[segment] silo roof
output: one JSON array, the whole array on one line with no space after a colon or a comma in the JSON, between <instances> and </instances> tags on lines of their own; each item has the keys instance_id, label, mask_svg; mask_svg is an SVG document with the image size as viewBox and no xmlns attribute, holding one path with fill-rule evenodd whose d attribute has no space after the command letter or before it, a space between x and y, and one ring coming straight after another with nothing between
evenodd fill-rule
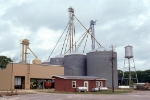
<instances>
[{"instance_id":1,"label":"silo roof","mask_svg":"<svg viewBox=\"0 0 150 100\"><path fill-rule=\"evenodd\" d=\"M45 61L40 64L50 64L50 61L49 60L45 60Z\"/></svg>"},{"instance_id":2,"label":"silo roof","mask_svg":"<svg viewBox=\"0 0 150 100\"><path fill-rule=\"evenodd\" d=\"M89 52L101 51L109 51L109 50L102 46L101 46L96 49Z\"/></svg>"},{"instance_id":3,"label":"silo roof","mask_svg":"<svg viewBox=\"0 0 150 100\"><path fill-rule=\"evenodd\" d=\"M57 78L68 79L74 79L87 80L107 80L107 79L93 76L69 76L57 75L53 75L52 78L56 78L57 76Z\"/></svg>"},{"instance_id":4,"label":"silo roof","mask_svg":"<svg viewBox=\"0 0 150 100\"><path fill-rule=\"evenodd\" d=\"M54 57L55 58L63 58L65 56L62 54L60 54Z\"/></svg>"},{"instance_id":5,"label":"silo roof","mask_svg":"<svg viewBox=\"0 0 150 100\"><path fill-rule=\"evenodd\" d=\"M77 51L73 51L75 52L72 52L68 54L65 55L86 55L83 53L81 53Z\"/></svg>"}]
</instances>

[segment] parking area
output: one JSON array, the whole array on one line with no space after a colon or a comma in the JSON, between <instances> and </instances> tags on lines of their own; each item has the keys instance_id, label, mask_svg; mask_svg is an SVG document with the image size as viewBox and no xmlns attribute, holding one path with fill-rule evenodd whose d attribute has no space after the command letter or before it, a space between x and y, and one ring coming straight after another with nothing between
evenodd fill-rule
<instances>
[{"instance_id":1,"label":"parking area","mask_svg":"<svg viewBox=\"0 0 150 100\"><path fill-rule=\"evenodd\" d=\"M0 97L0 100L150 100L150 91L133 91L132 93L118 94L64 94L50 93L36 92L38 93L28 94L20 95L8 96Z\"/></svg>"}]
</instances>

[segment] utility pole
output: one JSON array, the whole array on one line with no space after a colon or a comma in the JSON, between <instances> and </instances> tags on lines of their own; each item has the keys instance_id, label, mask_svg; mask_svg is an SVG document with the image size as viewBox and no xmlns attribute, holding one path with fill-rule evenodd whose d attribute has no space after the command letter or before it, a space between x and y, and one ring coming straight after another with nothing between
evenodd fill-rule
<instances>
[{"instance_id":1,"label":"utility pole","mask_svg":"<svg viewBox=\"0 0 150 100\"><path fill-rule=\"evenodd\" d=\"M114 51L114 47L115 46L111 45L112 53L111 57L112 56L110 59L112 67L112 92L114 92L114 61L113 63L114 59L115 61L113 53Z\"/></svg>"}]
</instances>

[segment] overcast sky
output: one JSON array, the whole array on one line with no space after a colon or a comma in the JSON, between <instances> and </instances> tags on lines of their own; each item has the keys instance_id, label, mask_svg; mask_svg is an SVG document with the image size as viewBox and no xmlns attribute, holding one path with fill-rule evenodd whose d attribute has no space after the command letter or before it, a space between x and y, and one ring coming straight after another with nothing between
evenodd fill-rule
<instances>
[{"instance_id":1,"label":"overcast sky","mask_svg":"<svg viewBox=\"0 0 150 100\"><path fill-rule=\"evenodd\" d=\"M125 52L124 47L128 45L133 46L133 53L135 62L135 66L137 70L146 70L150 69L150 62L149 64L150 58L150 0L0 0L0 55L4 55L13 58L18 58L18 61L21 60L21 48L20 41L23 39L30 39L30 47L35 54L43 61L48 59L48 57L66 26L69 20L69 15L67 9L71 6L74 8L76 17L77 17L87 29L90 25L90 20L97 20L95 28L96 39L100 42L100 44L106 48L110 49L109 47L112 45L116 46L115 50L118 56L118 69L123 69L124 65L124 58ZM77 36L81 36L86 30L79 24L77 20L73 20L75 21L76 32ZM54 52L52 56L59 55L62 47L63 38L60 43ZM35 57L29 50L28 60L32 61ZM91 43L86 48L86 52L91 51Z\"/></svg>"}]
</instances>

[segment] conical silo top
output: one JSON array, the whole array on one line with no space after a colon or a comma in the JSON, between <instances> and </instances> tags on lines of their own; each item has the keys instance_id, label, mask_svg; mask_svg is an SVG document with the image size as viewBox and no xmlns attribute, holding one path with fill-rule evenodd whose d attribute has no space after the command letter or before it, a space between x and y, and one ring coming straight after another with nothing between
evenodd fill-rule
<instances>
[{"instance_id":1,"label":"conical silo top","mask_svg":"<svg viewBox=\"0 0 150 100\"><path fill-rule=\"evenodd\" d=\"M50 64L50 60L46 60L41 63L42 64Z\"/></svg>"},{"instance_id":2,"label":"conical silo top","mask_svg":"<svg viewBox=\"0 0 150 100\"><path fill-rule=\"evenodd\" d=\"M60 54L54 57L55 58L63 58L65 56L62 54Z\"/></svg>"},{"instance_id":3,"label":"conical silo top","mask_svg":"<svg viewBox=\"0 0 150 100\"><path fill-rule=\"evenodd\" d=\"M65 55L84 55L84 53L81 53L77 51L73 51L75 52L72 52L68 54Z\"/></svg>"},{"instance_id":4,"label":"conical silo top","mask_svg":"<svg viewBox=\"0 0 150 100\"><path fill-rule=\"evenodd\" d=\"M109 51L109 50L102 46L98 47L97 49L90 51L90 52L103 51Z\"/></svg>"}]
</instances>

